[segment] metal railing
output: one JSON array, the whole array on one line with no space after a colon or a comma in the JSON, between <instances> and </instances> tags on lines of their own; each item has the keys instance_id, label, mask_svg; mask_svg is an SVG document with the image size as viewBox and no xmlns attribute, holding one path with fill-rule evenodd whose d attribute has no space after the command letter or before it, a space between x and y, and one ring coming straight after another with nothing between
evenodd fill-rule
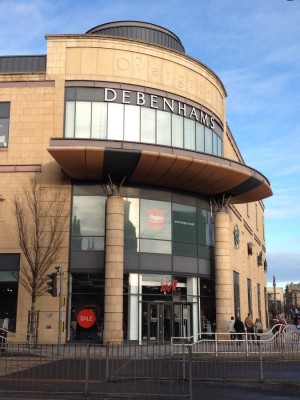
<instances>
[{"instance_id":1,"label":"metal railing","mask_svg":"<svg viewBox=\"0 0 300 400\"><path fill-rule=\"evenodd\" d=\"M27 333L17 333L11 332L4 328L0 328L0 349L1 351L5 351L11 343L14 344L22 345L25 347L31 347L32 343L32 338L31 334Z\"/></svg>"},{"instance_id":2,"label":"metal railing","mask_svg":"<svg viewBox=\"0 0 300 400\"><path fill-rule=\"evenodd\" d=\"M191 399L197 385L204 380L261 381L300 382L300 331L289 325L284 330L273 335L271 331L263 333L258 340L251 340L245 333L241 340L227 340L228 334L218 334L209 339L203 334L188 338L172 338L171 343L162 345L155 344L111 346L84 344L66 344L59 347L55 345L38 345L26 346L9 341L6 342L5 351L0 353L0 391L8 393L16 392L41 393L78 393L86 395L95 394L114 396L126 395L131 397L146 396L153 398L168 397L183 397Z\"/></svg>"}]
</instances>

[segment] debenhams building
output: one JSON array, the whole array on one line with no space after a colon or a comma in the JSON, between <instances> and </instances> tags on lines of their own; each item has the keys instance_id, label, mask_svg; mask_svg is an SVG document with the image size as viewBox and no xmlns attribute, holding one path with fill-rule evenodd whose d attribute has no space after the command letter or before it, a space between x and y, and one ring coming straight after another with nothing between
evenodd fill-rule
<instances>
[{"instance_id":1,"label":"debenhams building","mask_svg":"<svg viewBox=\"0 0 300 400\"><path fill-rule=\"evenodd\" d=\"M224 332L231 316L245 318L248 312L261 319L265 327L268 319L266 305L266 252L264 230L264 206L262 200L272 194L269 182L261 173L246 165L226 121L225 107L226 91L218 76L207 66L187 55L179 38L172 32L162 27L144 22L122 21L100 25L83 34L46 35L47 54L36 56L0 56L0 323L10 331L9 336L19 338L27 332L31 298L21 281L20 266L25 259L20 247L11 202L14 192L20 190L25 183L37 177L42 186L68 191L67 211L68 221L58 261L50 267L49 274L59 266L63 270L60 314L58 298L45 293L37 299L38 321L38 342L43 343L57 343L59 321L63 341L93 341L107 343L165 343L173 336L197 338L199 333Z\"/></svg>"}]
</instances>

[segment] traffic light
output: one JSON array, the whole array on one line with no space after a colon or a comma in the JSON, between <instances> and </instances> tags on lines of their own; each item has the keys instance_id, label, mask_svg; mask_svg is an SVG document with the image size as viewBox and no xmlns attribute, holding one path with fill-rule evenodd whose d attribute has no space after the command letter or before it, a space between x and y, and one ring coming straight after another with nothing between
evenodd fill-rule
<instances>
[{"instance_id":1,"label":"traffic light","mask_svg":"<svg viewBox=\"0 0 300 400\"><path fill-rule=\"evenodd\" d=\"M53 273L46 276L51 280L47 282L47 284L50 288L46 291L49 293L54 297L57 297L57 274L55 273Z\"/></svg>"}]
</instances>

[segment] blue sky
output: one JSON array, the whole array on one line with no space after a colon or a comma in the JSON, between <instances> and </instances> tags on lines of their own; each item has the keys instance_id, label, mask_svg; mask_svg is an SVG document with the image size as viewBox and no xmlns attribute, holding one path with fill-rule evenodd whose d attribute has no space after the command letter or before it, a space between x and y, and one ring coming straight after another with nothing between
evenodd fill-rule
<instances>
[{"instance_id":1,"label":"blue sky","mask_svg":"<svg viewBox=\"0 0 300 400\"><path fill-rule=\"evenodd\" d=\"M108 22L120 20L140 20L160 25L172 31L181 39L187 54L207 65L220 77L227 91L227 121L246 163L264 174L270 181L274 195L264 201L266 209L265 213L268 269L268 284L272 286L272 277L276 277L277 287L292 282L300 282L300 113L300 0L184 0L116 0L109 2L105 0L0 0L0 55L46 54L45 34L72 33L84 33L92 27Z\"/></svg>"}]
</instances>

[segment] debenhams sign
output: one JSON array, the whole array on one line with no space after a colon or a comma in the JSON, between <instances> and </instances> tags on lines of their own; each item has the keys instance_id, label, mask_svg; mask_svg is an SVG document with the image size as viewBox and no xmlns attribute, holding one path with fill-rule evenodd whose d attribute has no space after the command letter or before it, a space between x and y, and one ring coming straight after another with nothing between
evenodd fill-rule
<instances>
[{"instance_id":1,"label":"debenhams sign","mask_svg":"<svg viewBox=\"0 0 300 400\"><path fill-rule=\"evenodd\" d=\"M142 106L163 111L171 112L180 116L195 120L201 124L206 126L211 129L215 129L215 119L211 116L199 108L187 104L174 99L164 97L152 94L141 92L108 88L104 88L104 102L113 102L123 104Z\"/></svg>"}]
</instances>

